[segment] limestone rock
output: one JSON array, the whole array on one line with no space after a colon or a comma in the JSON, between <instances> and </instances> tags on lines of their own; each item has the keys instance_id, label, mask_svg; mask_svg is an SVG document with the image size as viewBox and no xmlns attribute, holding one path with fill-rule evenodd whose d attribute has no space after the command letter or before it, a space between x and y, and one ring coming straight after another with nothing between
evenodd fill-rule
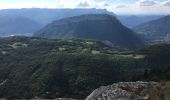
<instances>
[{"instance_id":1,"label":"limestone rock","mask_svg":"<svg viewBox=\"0 0 170 100\"><path fill-rule=\"evenodd\" d=\"M93 91L85 100L164 100L162 99L154 99L152 98L157 98L158 95L158 98L160 93L156 93L153 95L152 93L158 89L160 88L160 84L155 82L143 82L139 81L137 82L124 82L116 83L112 85L108 86L103 86Z\"/></svg>"}]
</instances>

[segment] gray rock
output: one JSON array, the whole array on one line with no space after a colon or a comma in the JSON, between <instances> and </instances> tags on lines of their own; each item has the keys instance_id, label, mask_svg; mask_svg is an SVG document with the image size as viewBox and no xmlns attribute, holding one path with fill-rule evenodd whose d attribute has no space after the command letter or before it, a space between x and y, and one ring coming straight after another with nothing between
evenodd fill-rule
<instances>
[{"instance_id":1,"label":"gray rock","mask_svg":"<svg viewBox=\"0 0 170 100\"><path fill-rule=\"evenodd\" d=\"M149 94L148 89L159 87L159 83L153 82L143 82L140 81L136 82L124 82L116 83L112 85L108 86L103 86L93 91L85 100L148 100L150 95Z\"/></svg>"}]
</instances>

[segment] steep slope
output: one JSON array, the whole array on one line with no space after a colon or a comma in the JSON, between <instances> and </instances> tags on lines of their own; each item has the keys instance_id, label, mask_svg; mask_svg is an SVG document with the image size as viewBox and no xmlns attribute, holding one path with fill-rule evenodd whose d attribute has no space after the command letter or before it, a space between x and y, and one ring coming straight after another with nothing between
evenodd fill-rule
<instances>
[{"instance_id":1,"label":"steep slope","mask_svg":"<svg viewBox=\"0 0 170 100\"><path fill-rule=\"evenodd\" d=\"M43 98L58 98L63 97L80 98L84 98L93 90L98 87L102 85L108 85L122 80L131 80L134 74L139 73L144 73L140 66L136 66L133 62L137 61L139 60L132 57L120 56L121 50L109 47L98 41L88 40L71 39L67 40L43 39L38 38L16 37L10 37L8 38L0 38L0 97L12 99L22 99L26 98L28 99L33 98L37 96ZM131 69L128 71L126 70Z\"/></svg>"},{"instance_id":2,"label":"steep slope","mask_svg":"<svg viewBox=\"0 0 170 100\"><path fill-rule=\"evenodd\" d=\"M34 36L42 37L47 38L77 38L94 39L111 42L114 46L118 46L126 48L132 48L141 47L143 44L140 38L132 31L124 26L114 17L109 15L103 14L90 14L88 15L84 15L73 17L63 19L55 21L49 24L34 34Z\"/></svg>"},{"instance_id":3,"label":"steep slope","mask_svg":"<svg viewBox=\"0 0 170 100\"><path fill-rule=\"evenodd\" d=\"M169 80L170 74L169 64L170 50L170 45L153 46L137 52L133 52L112 48L104 44L99 41L90 40L70 39L63 40L59 39L45 39L29 37L10 37L8 38L0 38L0 97L10 99L28 99L36 97L51 99L58 98L69 98L82 99L86 97L92 91L100 86L104 86L112 84L116 82L125 81L137 81L141 80L152 81Z\"/></svg>"},{"instance_id":4,"label":"steep slope","mask_svg":"<svg viewBox=\"0 0 170 100\"><path fill-rule=\"evenodd\" d=\"M93 8L85 9L82 8L78 9L79 8L73 9L52 9L36 8L31 8L29 9L8 9L0 10L0 15L14 16L18 16L18 15L26 17L34 20L45 25L51 22L51 21L60 19L73 16L78 16L84 14L104 14L115 15L115 14L104 9L97 9Z\"/></svg>"},{"instance_id":5,"label":"steep slope","mask_svg":"<svg viewBox=\"0 0 170 100\"><path fill-rule=\"evenodd\" d=\"M162 17L164 15L135 15L131 16L127 15L122 16L124 15L120 16L117 16L117 17L121 22L122 24L129 28L132 28L143 23L158 19Z\"/></svg>"},{"instance_id":6,"label":"steep slope","mask_svg":"<svg viewBox=\"0 0 170 100\"><path fill-rule=\"evenodd\" d=\"M142 36L148 41L152 42L161 41L170 41L170 15L168 16L167 16L160 18L160 19L148 22L135 27L132 29Z\"/></svg>"},{"instance_id":7,"label":"steep slope","mask_svg":"<svg viewBox=\"0 0 170 100\"><path fill-rule=\"evenodd\" d=\"M49 9L33 8L29 8L27 9L0 9L0 27L1 25L0 32L0 36L8 35L7 36L16 34L23 35L31 35L27 33L31 33L34 32L38 30L47 24L53 21L54 20L56 20L68 17L81 15L84 14L106 14L113 15L115 14L104 9L68 9Z\"/></svg>"},{"instance_id":8,"label":"steep slope","mask_svg":"<svg viewBox=\"0 0 170 100\"><path fill-rule=\"evenodd\" d=\"M13 35L19 34L21 35L30 34L36 31L42 27L43 26L39 23L38 23L35 21L25 17L17 16L10 16L0 15L0 36Z\"/></svg>"}]
</instances>

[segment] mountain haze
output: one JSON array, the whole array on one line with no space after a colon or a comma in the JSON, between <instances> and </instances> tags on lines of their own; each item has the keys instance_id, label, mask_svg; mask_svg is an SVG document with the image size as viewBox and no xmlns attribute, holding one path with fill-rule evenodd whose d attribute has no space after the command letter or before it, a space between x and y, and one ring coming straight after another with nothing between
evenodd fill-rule
<instances>
[{"instance_id":1,"label":"mountain haze","mask_svg":"<svg viewBox=\"0 0 170 100\"><path fill-rule=\"evenodd\" d=\"M31 19L25 17L19 16L10 16L0 15L0 36L12 35L21 34L30 34L42 27L42 24L39 23Z\"/></svg>"},{"instance_id":2,"label":"mountain haze","mask_svg":"<svg viewBox=\"0 0 170 100\"><path fill-rule=\"evenodd\" d=\"M133 30L143 37L148 41L152 42L161 41L170 41L170 15L168 16L166 16L159 19L144 23L133 28Z\"/></svg>"},{"instance_id":3,"label":"mountain haze","mask_svg":"<svg viewBox=\"0 0 170 100\"><path fill-rule=\"evenodd\" d=\"M128 48L134 48L142 46L143 44L142 40L132 31L126 27L121 24L116 18L116 17L105 14L87 14L89 15L84 15L72 17L54 21L35 33L34 36L36 36L46 38L53 38L51 39L58 38L78 38L91 39L95 39L110 42L115 46L118 46Z\"/></svg>"},{"instance_id":4,"label":"mountain haze","mask_svg":"<svg viewBox=\"0 0 170 100\"><path fill-rule=\"evenodd\" d=\"M23 9L25 8L21 9L8 9L0 10L0 15L14 16L18 16L18 15L26 17L34 20L45 25L51 22L51 21L60 19L68 17L77 16L85 14L104 14L115 15L115 14L104 9L99 9L91 8L87 9L86 7L86 9L82 8L68 9L54 9L38 8L31 8L25 9L27 8Z\"/></svg>"},{"instance_id":5,"label":"mountain haze","mask_svg":"<svg viewBox=\"0 0 170 100\"><path fill-rule=\"evenodd\" d=\"M161 17L165 15L121 15L123 16L118 16L116 17L120 20L122 24L130 28L132 28L141 24L147 22L161 18Z\"/></svg>"},{"instance_id":6,"label":"mountain haze","mask_svg":"<svg viewBox=\"0 0 170 100\"><path fill-rule=\"evenodd\" d=\"M56 20L68 17L77 16L85 14L107 14L112 15L114 16L115 14L104 9L97 9L93 8L85 9L81 8L83 9L75 8L77 9L55 9L37 8L30 8L26 9L22 8L24 9L1 9L0 12L0 36L18 35L31 35L36 31L37 31L47 24L55 20Z\"/></svg>"}]
</instances>

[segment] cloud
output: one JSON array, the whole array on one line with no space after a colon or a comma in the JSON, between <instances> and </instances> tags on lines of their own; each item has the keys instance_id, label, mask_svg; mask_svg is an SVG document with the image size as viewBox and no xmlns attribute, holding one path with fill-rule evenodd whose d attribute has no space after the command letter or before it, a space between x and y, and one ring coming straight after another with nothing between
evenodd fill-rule
<instances>
[{"instance_id":1,"label":"cloud","mask_svg":"<svg viewBox=\"0 0 170 100\"><path fill-rule=\"evenodd\" d=\"M106 6L110 6L110 4L106 2L102 5Z\"/></svg>"},{"instance_id":2,"label":"cloud","mask_svg":"<svg viewBox=\"0 0 170 100\"><path fill-rule=\"evenodd\" d=\"M102 8L110 6L110 5L107 1L103 1L89 0L66 0L68 1L64 0L60 1L62 0L56 0L57 4L56 2L56 7L65 8L74 8L79 7L84 8L82 7L89 8Z\"/></svg>"},{"instance_id":3,"label":"cloud","mask_svg":"<svg viewBox=\"0 0 170 100\"><path fill-rule=\"evenodd\" d=\"M0 3L0 9L4 9L13 8L46 8L48 5L46 3L40 2L35 2L37 1L33 2L29 2L15 3ZM56 5L54 4L52 4L49 6L53 7Z\"/></svg>"},{"instance_id":4,"label":"cloud","mask_svg":"<svg viewBox=\"0 0 170 100\"><path fill-rule=\"evenodd\" d=\"M166 1L162 3L164 6L170 6L170 0Z\"/></svg>"},{"instance_id":5,"label":"cloud","mask_svg":"<svg viewBox=\"0 0 170 100\"><path fill-rule=\"evenodd\" d=\"M109 1L111 0L56 0L56 2L51 4L38 4L38 2L33 5L41 5L45 6L49 8L91 8L104 9L108 9L106 10L111 11L118 14L122 13L126 14L130 13L128 14L162 14L162 13L166 14L170 14L170 5L169 7L170 0L137 0L137 2L131 3L127 3L123 2L115 3ZM125 0L120 0L123 1ZM33 1L32 3L34 3Z\"/></svg>"},{"instance_id":6,"label":"cloud","mask_svg":"<svg viewBox=\"0 0 170 100\"><path fill-rule=\"evenodd\" d=\"M89 0L80 0L76 2L78 3L76 7L80 7L91 8L95 8L106 9L110 7L111 5L112 7L112 4L108 2L103 0L103 1Z\"/></svg>"},{"instance_id":7,"label":"cloud","mask_svg":"<svg viewBox=\"0 0 170 100\"><path fill-rule=\"evenodd\" d=\"M127 8L129 6L125 5L121 4L122 5L118 5L114 8Z\"/></svg>"},{"instance_id":8,"label":"cloud","mask_svg":"<svg viewBox=\"0 0 170 100\"><path fill-rule=\"evenodd\" d=\"M158 3L153 0L140 0L135 4L137 4L141 6L152 6Z\"/></svg>"},{"instance_id":9,"label":"cloud","mask_svg":"<svg viewBox=\"0 0 170 100\"><path fill-rule=\"evenodd\" d=\"M7 0L0 0L0 9L13 8L50 8L93 8L102 9L106 9L109 11L119 14L170 14L170 0L132 0L137 2L130 3L126 1L126 2L123 0L48 0L50 1L44 0L20 0L17 2L10 2Z\"/></svg>"},{"instance_id":10,"label":"cloud","mask_svg":"<svg viewBox=\"0 0 170 100\"><path fill-rule=\"evenodd\" d=\"M39 8L45 8L43 7L50 8L78 8L76 7L85 8L106 8L111 6L111 4L105 0L100 1L92 0L54 0L54 2L50 2L44 1L44 2L41 0L27 0L23 1L25 0L18 2L1 2L3 0L0 0L0 5L0 9L13 8L30 8L34 7Z\"/></svg>"},{"instance_id":11,"label":"cloud","mask_svg":"<svg viewBox=\"0 0 170 100\"><path fill-rule=\"evenodd\" d=\"M85 1L86 2L81 2L76 6L79 7L90 7L90 4L89 3Z\"/></svg>"}]
</instances>

